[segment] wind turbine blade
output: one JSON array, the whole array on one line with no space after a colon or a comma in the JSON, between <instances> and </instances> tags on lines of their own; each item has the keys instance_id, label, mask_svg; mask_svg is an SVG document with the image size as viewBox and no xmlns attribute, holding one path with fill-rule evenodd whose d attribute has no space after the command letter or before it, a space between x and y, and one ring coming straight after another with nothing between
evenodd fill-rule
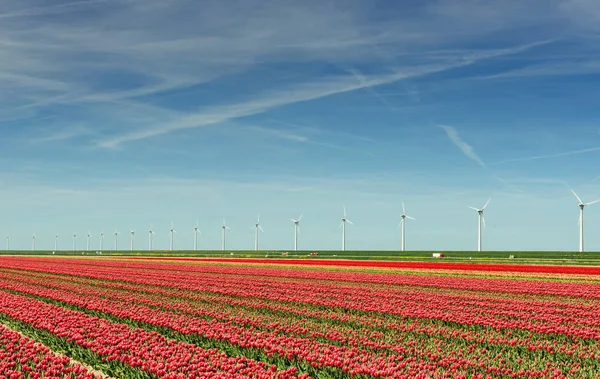
<instances>
[{"instance_id":1,"label":"wind turbine blade","mask_svg":"<svg viewBox=\"0 0 600 379\"><path fill-rule=\"evenodd\" d=\"M483 216L482 214L482 218L481 216L484 228L488 228L486 226L485 218Z\"/></svg>"},{"instance_id":2,"label":"wind turbine blade","mask_svg":"<svg viewBox=\"0 0 600 379\"><path fill-rule=\"evenodd\" d=\"M342 221L339 226L339 228L341 228L344 222Z\"/></svg>"},{"instance_id":3,"label":"wind turbine blade","mask_svg":"<svg viewBox=\"0 0 600 379\"><path fill-rule=\"evenodd\" d=\"M354 225L349 219L346 219L346 220L349 224Z\"/></svg>"},{"instance_id":4,"label":"wind turbine blade","mask_svg":"<svg viewBox=\"0 0 600 379\"><path fill-rule=\"evenodd\" d=\"M299 217L297 221L300 221L302 219L303 215L302 213L300 217Z\"/></svg>"},{"instance_id":5,"label":"wind turbine blade","mask_svg":"<svg viewBox=\"0 0 600 379\"><path fill-rule=\"evenodd\" d=\"M594 204L600 201L600 199L597 199L597 200L590 202L589 202L585 204L586 206Z\"/></svg>"},{"instance_id":6,"label":"wind turbine blade","mask_svg":"<svg viewBox=\"0 0 600 379\"><path fill-rule=\"evenodd\" d=\"M292 218L289 219L295 223L299 221L300 220L296 220Z\"/></svg>"},{"instance_id":7,"label":"wind turbine blade","mask_svg":"<svg viewBox=\"0 0 600 379\"><path fill-rule=\"evenodd\" d=\"M263 228L259 225L259 227L260 231L264 232Z\"/></svg>"},{"instance_id":8,"label":"wind turbine blade","mask_svg":"<svg viewBox=\"0 0 600 379\"><path fill-rule=\"evenodd\" d=\"M407 213L406 212L404 203L402 200L402 204L403 214Z\"/></svg>"},{"instance_id":9,"label":"wind turbine blade","mask_svg":"<svg viewBox=\"0 0 600 379\"><path fill-rule=\"evenodd\" d=\"M483 207L482 210L484 210L490 202L491 200L491 199L490 197Z\"/></svg>"},{"instance_id":10,"label":"wind turbine blade","mask_svg":"<svg viewBox=\"0 0 600 379\"><path fill-rule=\"evenodd\" d=\"M406 218L413 220L417 220L416 219L410 216L406 215Z\"/></svg>"},{"instance_id":11,"label":"wind turbine blade","mask_svg":"<svg viewBox=\"0 0 600 379\"><path fill-rule=\"evenodd\" d=\"M571 191L580 203L583 204L583 202L580 198L575 192L572 188Z\"/></svg>"},{"instance_id":12,"label":"wind turbine blade","mask_svg":"<svg viewBox=\"0 0 600 379\"><path fill-rule=\"evenodd\" d=\"M344 216L345 218L347 214L346 213L346 208L344 204L343 206Z\"/></svg>"},{"instance_id":13,"label":"wind turbine blade","mask_svg":"<svg viewBox=\"0 0 600 379\"><path fill-rule=\"evenodd\" d=\"M479 211L479 209L471 206L467 207L476 211Z\"/></svg>"}]
</instances>

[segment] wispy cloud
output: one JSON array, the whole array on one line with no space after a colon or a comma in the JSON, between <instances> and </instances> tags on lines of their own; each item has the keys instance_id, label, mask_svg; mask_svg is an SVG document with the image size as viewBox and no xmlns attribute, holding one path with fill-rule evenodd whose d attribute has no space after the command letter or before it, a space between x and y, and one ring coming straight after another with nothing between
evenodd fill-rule
<instances>
[{"instance_id":1,"label":"wispy cloud","mask_svg":"<svg viewBox=\"0 0 600 379\"><path fill-rule=\"evenodd\" d=\"M251 125L246 127L247 129L268 135L274 136L280 138L296 142L305 143L311 142L310 141L309 137L292 132L284 130L277 129L271 128L267 128L260 126L255 126Z\"/></svg>"},{"instance_id":2,"label":"wispy cloud","mask_svg":"<svg viewBox=\"0 0 600 379\"><path fill-rule=\"evenodd\" d=\"M88 135L94 132L89 128L84 126L75 126L67 129L56 131L51 131L51 133L33 137L29 140L33 144L42 144L46 143L63 141L72 139L84 135Z\"/></svg>"},{"instance_id":3,"label":"wispy cloud","mask_svg":"<svg viewBox=\"0 0 600 379\"><path fill-rule=\"evenodd\" d=\"M518 158L508 159L493 163L491 164L501 164L517 162L521 162L538 160L543 159L557 158L566 156L583 154L587 153L600 151L600 147L592 147L594 148L589 148L571 151L553 154L533 156L529 157Z\"/></svg>"},{"instance_id":4,"label":"wispy cloud","mask_svg":"<svg viewBox=\"0 0 600 379\"><path fill-rule=\"evenodd\" d=\"M499 182L507 188L519 193L526 193L523 190L515 186L509 181L501 177L492 171L486 164L475 152L472 146L461 138L456 128L442 124L436 124L436 126L443 129L449 139L455 146L459 148L464 155L475 162L490 174L495 180Z\"/></svg>"},{"instance_id":5,"label":"wispy cloud","mask_svg":"<svg viewBox=\"0 0 600 379\"><path fill-rule=\"evenodd\" d=\"M454 127L446 125L440 124L435 125L442 129L453 144L457 147L462 151L464 155L478 163L478 164L484 168L487 168L486 164L483 161L474 151L473 148L460 137L458 131Z\"/></svg>"},{"instance_id":6,"label":"wispy cloud","mask_svg":"<svg viewBox=\"0 0 600 379\"><path fill-rule=\"evenodd\" d=\"M340 76L333 76L314 82L306 83L261 94L250 100L207 109L188 114L173 121L109 138L99 142L98 146L105 148L115 148L124 143L145 139L176 131L213 125L239 118L263 113L275 108L287 105L314 100L359 89L368 88L391 83L409 78L415 78L473 64L479 60L520 52L546 42L542 42L503 49L485 51L461 56L450 62L426 65L401 69L390 73L375 75L369 77L361 76L357 83L356 77Z\"/></svg>"},{"instance_id":7,"label":"wispy cloud","mask_svg":"<svg viewBox=\"0 0 600 379\"><path fill-rule=\"evenodd\" d=\"M93 5L120 1L124 3L131 0L83 0L81 1L77 1L47 6L41 6L17 9L5 12L0 14L0 19L5 18L11 18L46 15L54 15L74 11L80 8Z\"/></svg>"}]
</instances>

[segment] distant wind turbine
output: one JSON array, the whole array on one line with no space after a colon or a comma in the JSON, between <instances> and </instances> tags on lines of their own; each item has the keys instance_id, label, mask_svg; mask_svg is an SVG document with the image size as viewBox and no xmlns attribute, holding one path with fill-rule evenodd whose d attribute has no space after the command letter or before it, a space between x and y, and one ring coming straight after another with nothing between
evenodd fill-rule
<instances>
[{"instance_id":1,"label":"distant wind turbine","mask_svg":"<svg viewBox=\"0 0 600 379\"><path fill-rule=\"evenodd\" d=\"M77 234L73 234L73 251L77 250L76 249Z\"/></svg>"},{"instance_id":2,"label":"distant wind turbine","mask_svg":"<svg viewBox=\"0 0 600 379\"><path fill-rule=\"evenodd\" d=\"M584 230L583 215L583 211L585 206L591 205L600 201L600 199L598 199L594 201L586 203L583 203L583 202L573 189L571 189L571 191L577 199L579 202L580 213L579 218L579 222L578 222L580 230L579 231L580 237L580 244L579 251L582 252L584 251Z\"/></svg>"},{"instance_id":3,"label":"distant wind turbine","mask_svg":"<svg viewBox=\"0 0 600 379\"><path fill-rule=\"evenodd\" d=\"M114 238L115 244L115 251L119 250L118 249L118 236L119 232L116 230L115 230L114 234L115 240Z\"/></svg>"},{"instance_id":4,"label":"distant wind turbine","mask_svg":"<svg viewBox=\"0 0 600 379\"><path fill-rule=\"evenodd\" d=\"M343 208L344 209L344 213L342 219L341 217L341 222L340 226L342 229L342 251L345 251L346 247L345 248L346 236L346 222L347 222L352 225L354 225L347 217L345 204Z\"/></svg>"},{"instance_id":5,"label":"distant wind turbine","mask_svg":"<svg viewBox=\"0 0 600 379\"><path fill-rule=\"evenodd\" d=\"M59 250L57 248L58 239L59 237L58 235L54 235L54 251L55 251Z\"/></svg>"},{"instance_id":6,"label":"distant wind turbine","mask_svg":"<svg viewBox=\"0 0 600 379\"><path fill-rule=\"evenodd\" d=\"M302 213L301 215L297 220L292 218L289 219L294 223L294 251L297 251L298 243L299 223L303 216Z\"/></svg>"},{"instance_id":7,"label":"distant wind turbine","mask_svg":"<svg viewBox=\"0 0 600 379\"><path fill-rule=\"evenodd\" d=\"M198 235L199 233L201 234L200 230L199 232L198 220L197 221L197 222L193 230L194 230L194 250L195 252L198 248Z\"/></svg>"},{"instance_id":8,"label":"distant wind turbine","mask_svg":"<svg viewBox=\"0 0 600 379\"><path fill-rule=\"evenodd\" d=\"M225 219L223 219L223 224L221 228L222 228L222 250L225 250L226 230L230 229L227 225L226 227Z\"/></svg>"},{"instance_id":9,"label":"distant wind turbine","mask_svg":"<svg viewBox=\"0 0 600 379\"><path fill-rule=\"evenodd\" d=\"M415 218L408 216L406 213L404 202L402 200L402 206L403 212L400 217L402 218L398 227L401 227L401 247L402 251L405 251L405 228L406 218L413 220L415 220Z\"/></svg>"},{"instance_id":10,"label":"distant wind turbine","mask_svg":"<svg viewBox=\"0 0 600 379\"><path fill-rule=\"evenodd\" d=\"M35 251L36 249L36 236L34 231L32 239L32 250Z\"/></svg>"},{"instance_id":11,"label":"distant wind turbine","mask_svg":"<svg viewBox=\"0 0 600 379\"><path fill-rule=\"evenodd\" d=\"M483 216L483 213L485 209L491 200L491 197L480 210L477 208L469 206L471 207L468 207L474 210L478 213L478 251L481 251L482 247L482 222L484 227L486 227L485 220Z\"/></svg>"},{"instance_id":12,"label":"distant wind turbine","mask_svg":"<svg viewBox=\"0 0 600 379\"><path fill-rule=\"evenodd\" d=\"M172 224L170 231L170 251L174 250L173 249L174 241L174 235L176 232L173 225L173 221Z\"/></svg>"},{"instance_id":13,"label":"distant wind turbine","mask_svg":"<svg viewBox=\"0 0 600 379\"><path fill-rule=\"evenodd\" d=\"M104 238L104 232L102 231L100 235L100 252L104 251L103 250Z\"/></svg>"},{"instance_id":14,"label":"distant wind turbine","mask_svg":"<svg viewBox=\"0 0 600 379\"><path fill-rule=\"evenodd\" d=\"M259 231L265 232L264 231L260 224L260 216L258 213L257 221L254 227L256 229L255 232L255 251L258 251L259 247Z\"/></svg>"},{"instance_id":15,"label":"distant wind turbine","mask_svg":"<svg viewBox=\"0 0 600 379\"><path fill-rule=\"evenodd\" d=\"M135 232L136 231L132 230L129 232L131 233L130 250L133 251L134 249L134 244Z\"/></svg>"},{"instance_id":16,"label":"distant wind turbine","mask_svg":"<svg viewBox=\"0 0 600 379\"><path fill-rule=\"evenodd\" d=\"M86 238L87 236L86 245L86 251L89 251L90 249L91 236L91 232L89 230L87 234Z\"/></svg>"},{"instance_id":17,"label":"distant wind turbine","mask_svg":"<svg viewBox=\"0 0 600 379\"><path fill-rule=\"evenodd\" d=\"M6 240L7 238L7 242L6 249L8 251L10 251L10 235L7 235Z\"/></svg>"},{"instance_id":18,"label":"distant wind turbine","mask_svg":"<svg viewBox=\"0 0 600 379\"><path fill-rule=\"evenodd\" d=\"M153 248L153 235L156 233L154 233L152 225L151 226L149 232L149 250L150 252Z\"/></svg>"}]
</instances>

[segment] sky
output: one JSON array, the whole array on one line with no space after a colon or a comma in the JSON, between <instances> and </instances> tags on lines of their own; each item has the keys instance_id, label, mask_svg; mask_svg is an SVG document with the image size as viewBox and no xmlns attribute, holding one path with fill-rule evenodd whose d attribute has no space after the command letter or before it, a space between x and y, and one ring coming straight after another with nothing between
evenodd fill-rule
<instances>
[{"instance_id":1,"label":"sky","mask_svg":"<svg viewBox=\"0 0 600 379\"><path fill-rule=\"evenodd\" d=\"M119 248L129 249L130 230L135 230L135 249L147 249L149 228L154 230L154 248L168 249L171 223L176 230L174 249L192 249L194 227L198 222L200 249L220 249L223 218L228 226L227 249L254 249L254 225L259 214L264 233L260 233L260 249L293 249L294 219L302 215L298 248L309 250L340 249L343 206L354 225L347 226L346 247L350 250L399 250L402 201L413 220L406 221L407 250L477 250L477 213L467 207L480 207L492 198L484 213L483 250L577 250L579 207L571 188L587 203L600 197L600 9L594 0L455 0L451 1L333 0L79 0L1 0L0 9L0 239L10 235L10 249L31 249L35 233L37 249L53 249L56 234L60 249L72 249L74 233L80 250L90 233L91 249L99 249L100 233L105 232L105 249L114 246L114 230L119 231ZM600 250L600 203L585 208L585 250Z\"/></svg>"}]
</instances>

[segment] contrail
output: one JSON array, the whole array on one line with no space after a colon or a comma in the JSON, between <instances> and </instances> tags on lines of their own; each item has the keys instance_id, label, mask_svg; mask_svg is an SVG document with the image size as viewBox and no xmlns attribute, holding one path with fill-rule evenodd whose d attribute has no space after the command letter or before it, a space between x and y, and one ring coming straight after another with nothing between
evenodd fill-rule
<instances>
[{"instance_id":1,"label":"contrail","mask_svg":"<svg viewBox=\"0 0 600 379\"><path fill-rule=\"evenodd\" d=\"M463 153L463 154L477 163L483 168L491 174L494 179L501 183L505 186L517 192L521 193L525 193L524 191L514 186L504 179L495 174L490 170L482 159L474 152L473 148L460 137L457 130L451 126L440 124L434 124L438 127L444 130L446 134L453 144L459 148Z\"/></svg>"},{"instance_id":2,"label":"contrail","mask_svg":"<svg viewBox=\"0 0 600 379\"><path fill-rule=\"evenodd\" d=\"M515 162L531 161L535 160L552 158L580 154L591 152L600 151L600 147L595 147L593 148L589 148L578 150L554 154L534 156L530 157L510 159L504 160L492 164L501 164Z\"/></svg>"},{"instance_id":3,"label":"contrail","mask_svg":"<svg viewBox=\"0 0 600 379\"><path fill-rule=\"evenodd\" d=\"M9 18L33 16L43 15L60 14L68 12L72 9L82 6L113 2L119 2L126 3L133 0L82 0L68 3L46 6L35 7L22 9L11 12L0 14L0 18Z\"/></svg>"},{"instance_id":4,"label":"contrail","mask_svg":"<svg viewBox=\"0 0 600 379\"><path fill-rule=\"evenodd\" d=\"M485 164L473 150L473 148L468 144L459 136L458 131L454 127L446 125L440 124L435 124L437 126L445 131L448 137L452 142L455 145L462 151L464 155L473 160L477 162L481 167L487 168L486 164Z\"/></svg>"}]
</instances>

